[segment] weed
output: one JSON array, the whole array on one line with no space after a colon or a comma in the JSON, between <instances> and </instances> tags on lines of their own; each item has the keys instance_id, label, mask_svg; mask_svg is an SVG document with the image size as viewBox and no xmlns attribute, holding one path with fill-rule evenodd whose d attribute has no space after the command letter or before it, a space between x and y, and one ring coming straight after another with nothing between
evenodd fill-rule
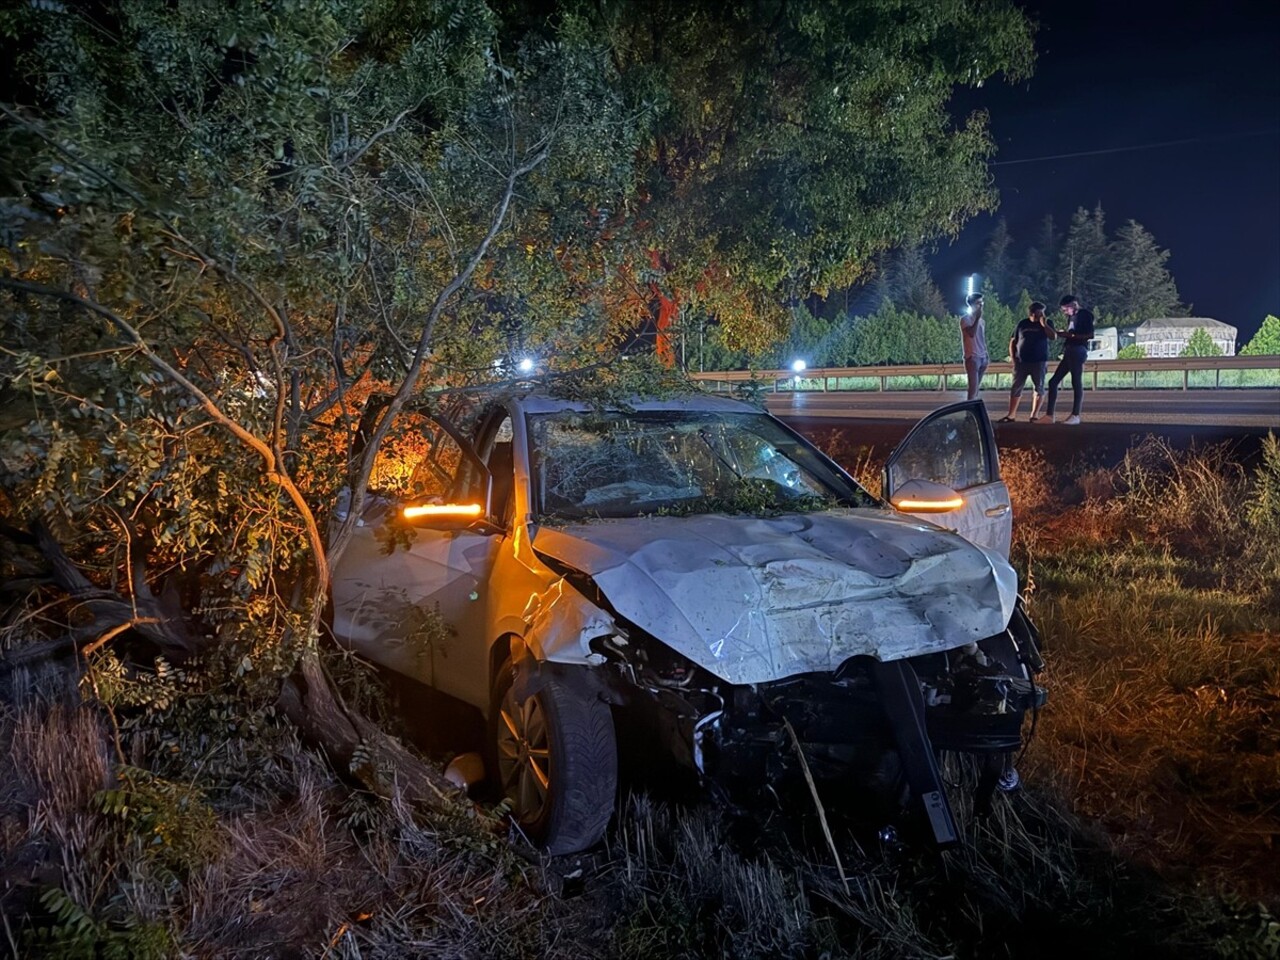
<instances>
[{"instance_id":1,"label":"weed","mask_svg":"<svg viewBox=\"0 0 1280 960\"><path fill-rule=\"evenodd\" d=\"M54 887L46 890L41 897L41 903L52 919L48 928L33 930L28 938L28 946L49 960L163 960L173 955L175 946L168 928L163 923L142 920L135 916L128 916L115 925L96 919L62 889Z\"/></svg>"},{"instance_id":2,"label":"weed","mask_svg":"<svg viewBox=\"0 0 1280 960\"><path fill-rule=\"evenodd\" d=\"M165 780L143 769L126 766L118 770L119 786L102 792L96 799L99 809L106 815L120 819L139 845L142 856L154 860L180 877L185 876L211 858L218 848L220 839L217 818L199 790L191 784Z\"/></svg>"},{"instance_id":3,"label":"weed","mask_svg":"<svg viewBox=\"0 0 1280 960\"><path fill-rule=\"evenodd\" d=\"M872 446L860 445L850 442L847 432L836 429L814 431L809 439L839 465L865 489L875 496L880 497L882 482L882 471L876 449Z\"/></svg>"}]
</instances>

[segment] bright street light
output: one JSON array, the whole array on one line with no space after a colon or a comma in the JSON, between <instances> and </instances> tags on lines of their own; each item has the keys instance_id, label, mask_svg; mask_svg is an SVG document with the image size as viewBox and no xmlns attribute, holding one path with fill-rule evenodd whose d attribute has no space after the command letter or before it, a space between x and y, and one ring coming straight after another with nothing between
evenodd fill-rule
<instances>
[{"instance_id":1,"label":"bright street light","mask_svg":"<svg viewBox=\"0 0 1280 960\"><path fill-rule=\"evenodd\" d=\"M517 365L518 370L522 373L531 373L533 370L535 365L533 360L527 357L520 360Z\"/></svg>"},{"instance_id":2,"label":"bright street light","mask_svg":"<svg viewBox=\"0 0 1280 960\"><path fill-rule=\"evenodd\" d=\"M802 373L807 367L806 361L802 359L795 359L791 365L791 369L797 374Z\"/></svg>"}]
</instances>

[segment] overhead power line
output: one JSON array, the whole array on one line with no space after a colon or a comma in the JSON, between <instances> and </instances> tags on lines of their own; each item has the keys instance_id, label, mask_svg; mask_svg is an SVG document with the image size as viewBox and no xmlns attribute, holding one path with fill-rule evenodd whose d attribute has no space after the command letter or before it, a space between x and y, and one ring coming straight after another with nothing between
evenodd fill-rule
<instances>
[{"instance_id":1,"label":"overhead power line","mask_svg":"<svg viewBox=\"0 0 1280 960\"><path fill-rule=\"evenodd\" d=\"M989 166L1016 165L1062 159L1102 155L1126 152L1157 149L1198 143L1211 142L1261 136L1272 136L1278 134L1280 130L1274 129L1207 137L1197 137L1094 150L1073 152L1022 159L994 161Z\"/></svg>"}]
</instances>

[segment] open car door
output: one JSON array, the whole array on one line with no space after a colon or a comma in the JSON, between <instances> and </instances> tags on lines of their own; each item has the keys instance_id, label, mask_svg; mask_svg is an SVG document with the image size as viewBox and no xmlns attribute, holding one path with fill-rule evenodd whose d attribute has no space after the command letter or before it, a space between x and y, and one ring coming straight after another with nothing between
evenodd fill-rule
<instances>
[{"instance_id":1,"label":"open car door","mask_svg":"<svg viewBox=\"0 0 1280 960\"><path fill-rule=\"evenodd\" d=\"M885 465L882 494L902 512L940 525L979 545L1008 556L1012 529L1012 510L1007 487L1001 479L994 433L983 401L979 399L943 406L920 420L893 452ZM903 494L918 489L929 493L914 499Z\"/></svg>"}]
</instances>

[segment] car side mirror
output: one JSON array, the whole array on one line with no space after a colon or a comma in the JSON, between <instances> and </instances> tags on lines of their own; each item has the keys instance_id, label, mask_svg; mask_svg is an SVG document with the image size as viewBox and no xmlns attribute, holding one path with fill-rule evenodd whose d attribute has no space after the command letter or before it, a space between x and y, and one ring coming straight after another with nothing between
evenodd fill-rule
<instances>
[{"instance_id":1,"label":"car side mirror","mask_svg":"<svg viewBox=\"0 0 1280 960\"><path fill-rule=\"evenodd\" d=\"M941 513L953 511L963 506L964 498L949 486L931 481L920 479L912 479L903 483L890 497L890 502L895 509L904 513Z\"/></svg>"},{"instance_id":2,"label":"car side mirror","mask_svg":"<svg viewBox=\"0 0 1280 960\"><path fill-rule=\"evenodd\" d=\"M495 532L500 528L485 517L484 504L475 502L461 503L413 503L401 505L398 516L399 520L409 526L437 531L449 531L472 530L482 533Z\"/></svg>"}]
</instances>

